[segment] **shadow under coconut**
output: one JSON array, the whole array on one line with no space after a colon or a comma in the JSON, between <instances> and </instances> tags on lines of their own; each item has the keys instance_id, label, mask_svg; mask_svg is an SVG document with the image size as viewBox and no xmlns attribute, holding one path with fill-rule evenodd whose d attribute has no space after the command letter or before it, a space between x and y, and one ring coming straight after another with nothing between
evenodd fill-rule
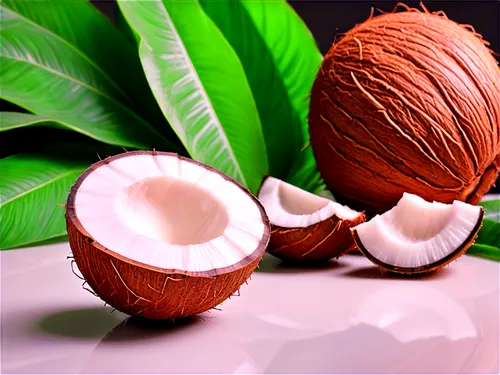
<instances>
[{"instance_id":1,"label":"shadow under coconut","mask_svg":"<svg viewBox=\"0 0 500 375\"><path fill-rule=\"evenodd\" d=\"M172 322L146 320L132 317L120 324L96 345L88 357L80 372L84 374L215 374L254 373L250 358L239 344L240 337L237 331L226 331L209 320L204 320L205 316L201 314L194 317L176 320Z\"/></svg>"},{"instance_id":2,"label":"shadow under coconut","mask_svg":"<svg viewBox=\"0 0 500 375\"><path fill-rule=\"evenodd\" d=\"M35 324L34 330L53 336L69 337L80 339L91 339L100 338L104 336L114 327L122 321L127 316L119 312L115 311L110 307L105 307L97 308L93 307L91 308L72 309L59 311L47 314L41 317Z\"/></svg>"},{"instance_id":3,"label":"shadow under coconut","mask_svg":"<svg viewBox=\"0 0 500 375\"><path fill-rule=\"evenodd\" d=\"M451 276L453 272L450 268L444 268L431 272L419 274L409 275L395 273L382 270L376 266L366 266L353 269L342 274L343 277L347 277L365 279L385 279L389 280L392 279L415 280L427 280L434 279L434 280L446 278Z\"/></svg>"},{"instance_id":4,"label":"shadow under coconut","mask_svg":"<svg viewBox=\"0 0 500 375\"><path fill-rule=\"evenodd\" d=\"M150 320L139 317L130 317L123 321L106 334L106 336L101 340L100 344L140 340L145 340L156 337L166 335L177 334L194 326L203 323L204 319L198 316L191 316L173 320Z\"/></svg>"},{"instance_id":5,"label":"shadow under coconut","mask_svg":"<svg viewBox=\"0 0 500 375\"><path fill-rule=\"evenodd\" d=\"M266 253L262 259L254 272L269 273L292 273L315 272L319 272L327 270L339 269L347 265L336 260L320 261L315 262L311 261L307 262L290 260L282 260Z\"/></svg>"}]
</instances>

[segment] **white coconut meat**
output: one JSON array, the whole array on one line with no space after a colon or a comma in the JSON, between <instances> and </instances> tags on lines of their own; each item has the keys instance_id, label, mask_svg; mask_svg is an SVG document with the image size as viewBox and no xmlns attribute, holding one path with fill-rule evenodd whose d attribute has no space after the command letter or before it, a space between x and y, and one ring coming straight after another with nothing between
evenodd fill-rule
<instances>
[{"instance_id":1,"label":"white coconut meat","mask_svg":"<svg viewBox=\"0 0 500 375\"><path fill-rule=\"evenodd\" d=\"M358 217L360 213L331 200L311 193L279 179L272 177L267 177L261 187L258 198L265 208L271 223L274 225L287 228L301 228L310 226L330 218L334 215L347 220L352 220Z\"/></svg>"},{"instance_id":2,"label":"white coconut meat","mask_svg":"<svg viewBox=\"0 0 500 375\"><path fill-rule=\"evenodd\" d=\"M193 272L200 272L223 268L237 264L258 249L266 230L261 211L253 197L232 181L225 178L220 174L201 165L181 159L174 154L137 154L114 159L101 165L86 176L77 190L74 205L74 213L87 233L104 247L134 261L160 268Z\"/></svg>"},{"instance_id":3,"label":"white coconut meat","mask_svg":"<svg viewBox=\"0 0 500 375\"><path fill-rule=\"evenodd\" d=\"M392 209L381 215L377 215L372 219L353 228L366 251L372 256L382 263L398 267L413 268L429 265L440 261L459 249L470 240L470 237L477 229L482 217L482 208L458 201L454 201L451 205L437 202L428 202L416 195L405 193L397 205Z\"/></svg>"}]
</instances>

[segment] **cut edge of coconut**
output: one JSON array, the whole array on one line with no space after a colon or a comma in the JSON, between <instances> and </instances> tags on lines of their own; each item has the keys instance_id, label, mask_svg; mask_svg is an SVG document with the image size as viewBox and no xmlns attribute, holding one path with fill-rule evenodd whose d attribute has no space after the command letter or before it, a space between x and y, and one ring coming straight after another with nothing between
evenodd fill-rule
<instances>
[{"instance_id":1,"label":"cut edge of coconut","mask_svg":"<svg viewBox=\"0 0 500 375\"><path fill-rule=\"evenodd\" d=\"M414 194L404 193L396 206L387 212L377 215L368 221L351 228L355 243L361 252L375 265L385 270L397 273L410 274L429 272L441 268L464 254L474 242L481 227L484 214L483 207L470 204L456 200L450 204L446 204L438 202L429 202Z\"/></svg>"},{"instance_id":2,"label":"cut edge of coconut","mask_svg":"<svg viewBox=\"0 0 500 375\"><path fill-rule=\"evenodd\" d=\"M252 263L263 255L270 239L270 223L265 210L260 201L245 187L233 179L216 169L189 158L170 152L140 150L127 152L112 156L95 163L79 176L71 188L66 205L66 220L68 231L75 230L82 234L93 247L124 262L146 269L167 274L182 274L194 277L211 277L239 270ZM186 169L198 170L183 181L194 183L204 176L212 177L209 186L222 182L227 184L228 189L216 192L215 196L223 202L228 214L229 223L224 229L224 233L200 244L169 244L136 231L128 244L126 238L121 238L121 247L110 245L109 240L104 243L95 230L101 225L100 234L105 233L106 220L100 216L96 207L103 203L107 204L106 208L123 212L124 206L119 204L125 199L124 190L145 179L170 176L168 167L175 165L174 170L180 180L186 177ZM79 202L83 186L93 174L106 182L105 188L112 190L91 203L86 207ZM189 269L192 264L194 254L206 245L213 245L213 259L231 255L227 252L233 250L232 260L220 263L220 267L205 267L201 269ZM135 162L134 176L126 175L130 170L121 169L116 163L127 159ZM238 240L240 236L252 238L252 249L246 249L242 255ZM120 233L134 230L126 221L115 218L112 226L123 229ZM158 257L183 257L169 266L167 262L158 262ZM254 212L255 225L248 219L246 211L250 206ZM156 253L142 256L137 255L152 248L147 245L156 247ZM161 163L158 158L165 158L174 163L169 166ZM199 188L205 189L207 195L214 192L205 184ZM140 252L130 253L125 248L140 248ZM123 176L122 184L117 185L113 178L118 179ZM175 254L162 254L158 252L175 251ZM87 193L100 195L90 188ZM244 200L234 200L237 194ZM218 246L225 245L224 252ZM213 240L219 241L215 246Z\"/></svg>"},{"instance_id":3,"label":"cut edge of coconut","mask_svg":"<svg viewBox=\"0 0 500 375\"><path fill-rule=\"evenodd\" d=\"M335 216L342 220L352 221L358 218L362 213L327 198L316 195L272 176L267 176L264 180L258 194L258 198L263 205L270 221L274 225L283 228L305 228L316 224Z\"/></svg>"}]
</instances>

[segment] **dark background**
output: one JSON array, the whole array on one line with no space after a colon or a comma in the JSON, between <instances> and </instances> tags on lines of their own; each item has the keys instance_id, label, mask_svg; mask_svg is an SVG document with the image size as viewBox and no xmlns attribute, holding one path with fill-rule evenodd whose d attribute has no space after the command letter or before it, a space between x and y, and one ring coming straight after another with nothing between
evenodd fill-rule
<instances>
[{"instance_id":1,"label":"dark background","mask_svg":"<svg viewBox=\"0 0 500 375\"><path fill-rule=\"evenodd\" d=\"M389 12L397 5L399 1L333 0L306 0L288 1L291 5L303 19L313 34L322 53L325 54L333 43L336 34L344 33L357 24L363 22L369 17L371 9ZM482 35L484 39L490 43L490 49L500 54L500 0L488 0L480 1L462 0L446 1L428 0L423 2L424 6L431 11L444 11L449 18L459 23L472 25L477 32ZM114 21L116 6L115 1L104 1L92 0L95 6ZM420 8L420 1L405 1L404 4L416 8ZM489 193L500 193L500 177L496 185ZM500 61L499 55L495 57Z\"/></svg>"},{"instance_id":2,"label":"dark background","mask_svg":"<svg viewBox=\"0 0 500 375\"><path fill-rule=\"evenodd\" d=\"M371 8L378 9L387 12L392 11L399 1L387 0L377 1L355 0L288 0L291 5L304 20L315 37L321 51L324 55L333 42L335 34L345 32L352 28L355 24L363 22L369 17ZM448 1L427 0L422 3L431 11L443 10L449 18L459 23L472 25L485 39L491 43L491 47L495 52L500 53L500 0L458 0ZM116 8L115 2L111 0L91 0L94 5L110 18L114 19ZM405 4L411 7L419 8L420 1L404 1Z\"/></svg>"}]
</instances>

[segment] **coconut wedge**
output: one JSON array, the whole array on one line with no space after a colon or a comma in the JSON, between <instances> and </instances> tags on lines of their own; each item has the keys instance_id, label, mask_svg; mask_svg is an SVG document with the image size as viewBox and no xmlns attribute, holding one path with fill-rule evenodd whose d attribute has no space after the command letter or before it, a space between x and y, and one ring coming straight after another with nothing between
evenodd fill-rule
<instances>
[{"instance_id":1,"label":"coconut wedge","mask_svg":"<svg viewBox=\"0 0 500 375\"><path fill-rule=\"evenodd\" d=\"M83 276L94 292L108 304L125 313L156 319L169 319L193 315L210 309L227 299L249 278L264 253L270 237L270 225L264 209L258 200L242 186L217 170L175 154L164 152L135 151L112 156L93 165L79 177L69 193L66 216L69 239L74 259Z\"/></svg>"},{"instance_id":2,"label":"coconut wedge","mask_svg":"<svg viewBox=\"0 0 500 375\"><path fill-rule=\"evenodd\" d=\"M429 202L414 194L405 193L394 208L381 215L377 215L367 222L358 225L352 229L356 243L362 253L376 265L385 270L400 273L410 274L428 272L441 268L465 253L474 242L481 227L484 211L482 207L469 204L459 201L455 201L451 204L445 204L437 202Z\"/></svg>"},{"instance_id":3,"label":"coconut wedge","mask_svg":"<svg viewBox=\"0 0 500 375\"><path fill-rule=\"evenodd\" d=\"M354 248L354 242L350 232L350 228L364 221L365 217L364 213L355 211L334 201L313 194L276 178L268 176L264 181L259 192L258 197L264 206L270 221L272 229L268 252L281 259L289 259L313 261L327 260L341 255Z\"/></svg>"}]
</instances>

